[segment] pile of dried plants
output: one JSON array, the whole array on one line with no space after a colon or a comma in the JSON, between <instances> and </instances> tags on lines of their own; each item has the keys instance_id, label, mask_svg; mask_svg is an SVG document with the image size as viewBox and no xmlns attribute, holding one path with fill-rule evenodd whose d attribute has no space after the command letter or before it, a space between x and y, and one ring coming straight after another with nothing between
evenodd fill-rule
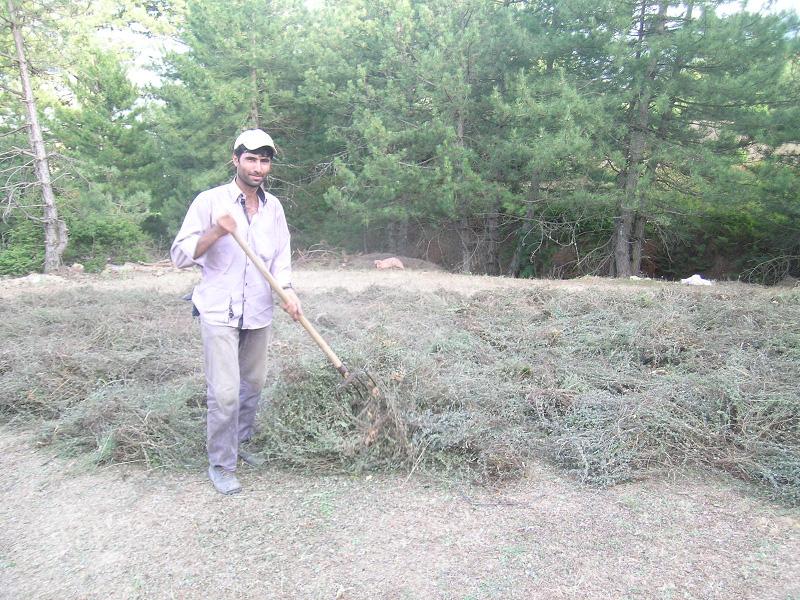
<instances>
[{"instance_id":1,"label":"pile of dried plants","mask_svg":"<svg viewBox=\"0 0 800 600\"><path fill-rule=\"evenodd\" d=\"M608 485L683 466L717 469L760 484L785 501L800 502L800 290L726 284L701 289L642 281L641 286L593 286L571 291L534 285L528 290L484 292L468 297L441 290L422 293L374 287L357 294L339 290L304 296L305 311L348 364L365 366L380 377L385 394L370 407L360 406L351 394L336 392L337 376L301 329L282 317L276 322L272 369L256 444L274 463L309 470L428 469L467 471L483 478L515 477L532 461L545 457L589 484ZM90 453L98 461L144 461L151 465L200 465L204 459L204 390L199 336L185 301L167 296L86 290L21 296L7 309L0 333L5 342L0 358L0 413L4 421L36 425L41 442Z\"/></svg>"}]
</instances>

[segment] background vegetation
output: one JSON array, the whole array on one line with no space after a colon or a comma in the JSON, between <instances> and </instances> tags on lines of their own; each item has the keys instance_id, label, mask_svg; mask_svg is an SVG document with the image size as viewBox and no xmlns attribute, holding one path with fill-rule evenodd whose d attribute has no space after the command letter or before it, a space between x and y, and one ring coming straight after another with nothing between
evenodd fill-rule
<instances>
[{"instance_id":1,"label":"background vegetation","mask_svg":"<svg viewBox=\"0 0 800 600\"><path fill-rule=\"evenodd\" d=\"M279 155L269 187L284 201L298 249L322 242L351 251L382 251L428 259L460 271L521 276L629 275L640 272L672 278L692 274L769 282L800 275L799 183L800 99L796 14L756 13L716 1L618 0L343 0L310 4L301 1L113 0L86 2L35 0L0 13L4 47L12 48L13 24L24 39L60 216L70 232L62 260L100 270L106 262L163 256L194 194L228 179L231 141L242 127L265 127L279 143ZM0 274L22 274L41 267L44 239L40 191L33 168L17 57L0 55L0 184L3 188L0 228ZM165 50L154 58L149 82L133 76L150 48Z\"/></svg>"}]
</instances>

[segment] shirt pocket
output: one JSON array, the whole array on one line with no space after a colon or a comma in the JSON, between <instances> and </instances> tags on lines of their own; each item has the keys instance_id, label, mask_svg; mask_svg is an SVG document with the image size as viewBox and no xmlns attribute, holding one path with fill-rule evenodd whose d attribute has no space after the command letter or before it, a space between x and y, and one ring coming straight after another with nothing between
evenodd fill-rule
<instances>
[{"instance_id":1,"label":"shirt pocket","mask_svg":"<svg viewBox=\"0 0 800 600\"><path fill-rule=\"evenodd\" d=\"M250 239L251 246L254 252L263 262L269 268L274 258L276 252L276 248L273 237L271 233L261 228L253 229Z\"/></svg>"}]
</instances>

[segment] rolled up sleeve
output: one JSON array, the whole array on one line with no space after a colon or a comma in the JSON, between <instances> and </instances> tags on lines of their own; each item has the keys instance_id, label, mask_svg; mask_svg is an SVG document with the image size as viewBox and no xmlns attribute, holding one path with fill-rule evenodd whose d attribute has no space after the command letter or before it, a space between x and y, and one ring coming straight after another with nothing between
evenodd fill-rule
<instances>
[{"instance_id":1,"label":"rolled up sleeve","mask_svg":"<svg viewBox=\"0 0 800 600\"><path fill-rule=\"evenodd\" d=\"M210 219L211 215L210 208L205 198L201 195L193 201L186 215L182 225L171 247L170 254L173 264L178 268L185 268L195 265L203 266L205 255L194 259L197 244L203 232L210 228L211 224Z\"/></svg>"},{"instance_id":2,"label":"rolled up sleeve","mask_svg":"<svg viewBox=\"0 0 800 600\"><path fill-rule=\"evenodd\" d=\"M270 272L282 288L291 285L292 281L290 235L284 212L282 207L278 202L278 207L275 214L276 248L275 256L270 266Z\"/></svg>"}]
</instances>

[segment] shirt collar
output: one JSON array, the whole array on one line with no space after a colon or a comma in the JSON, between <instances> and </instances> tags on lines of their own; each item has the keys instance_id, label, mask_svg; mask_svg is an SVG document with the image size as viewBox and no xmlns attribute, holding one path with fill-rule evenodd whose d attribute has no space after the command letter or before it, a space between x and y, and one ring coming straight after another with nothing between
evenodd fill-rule
<instances>
[{"instance_id":1,"label":"shirt collar","mask_svg":"<svg viewBox=\"0 0 800 600\"><path fill-rule=\"evenodd\" d=\"M244 198L244 193L239 187L236 182L235 176L234 178L228 185L230 192L230 196L233 202L240 202L240 198ZM256 191L258 197L262 206L266 204L267 199L266 194L262 187L258 187Z\"/></svg>"}]
</instances>

